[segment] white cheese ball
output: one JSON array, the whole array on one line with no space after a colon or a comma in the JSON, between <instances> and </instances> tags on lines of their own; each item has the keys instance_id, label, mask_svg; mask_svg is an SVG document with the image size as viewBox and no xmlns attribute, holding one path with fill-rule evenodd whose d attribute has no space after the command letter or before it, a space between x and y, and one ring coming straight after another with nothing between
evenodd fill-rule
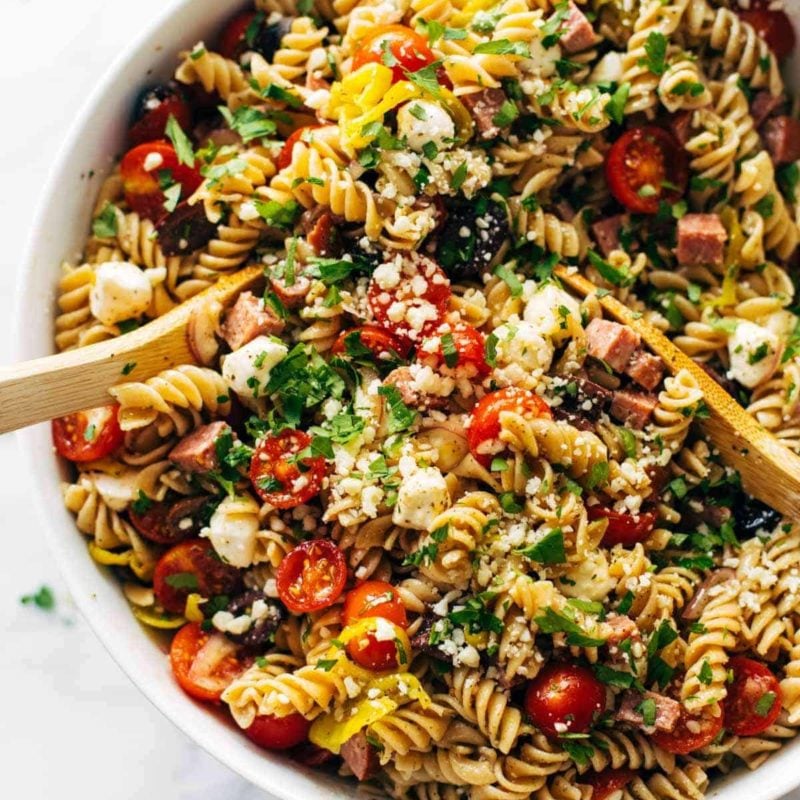
<instances>
[{"instance_id":1,"label":"white cheese ball","mask_svg":"<svg viewBox=\"0 0 800 800\"><path fill-rule=\"evenodd\" d=\"M250 566L254 560L259 525L257 504L252 498L240 497L226 497L219 505L210 519L208 527L203 530L202 535L208 538L217 554L228 564L241 568Z\"/></svg>"},{"instance_id":2,"label":"white cheese ball","mask_svg":"<svg viewBox=\"0 0 800 800\"><path fill-rule=\"evenodd\" d=\"M393 513L393 521L396 526L419 530L429 530L435 518L450 506L450 498L445 478L438 468L431 467L419 469L404 477L399 487L397 500Z\"/></svg>"},{"instance_id":3,"label":"white cheese ball","mask_svg":"<svg viewBox=\"0 0 800 800\"><path fill-rule=\"evenodd\" d=\"M766 328L749 321L740 321L728 341L728 348L730 368L727 376L748 388L753 388L768 380L777 369L782 348L781 341L777 335Z\"/></svg>"},{"instance_id":4,"label":"white cheese ball","mask_svg":"<svg viewBox=\"0 0 800 800\"><path fill-rule=\"evenodd\" d=\"M148 309L152 300L152 286L148 277L142 269L132 263L111 261L100 264L95 273L95 282L90 292L89 301L92 315L105 325L113 325L121 321L138 317Z\"/></svg>"},{"instance_id":5,"label":"white cheese ball","mask_svg":"<svg viewBox=\"0 0 800 800\"><path fill-rule=\"evenodd\" d=\"M566 292L550 282L538 287L527 303L523 315L525 322L529 323L538 334L558 342L570 337L576 325L580 325L581 316L579 302Z\"/></svg>"},{"instance_id":6,"label":"white cheese ball","mask_svg":"<svg viewBox=\"0 0 800 800\"><path fill-rule=\"evenodd\" d=\"M616 584L616 580L610 576L607 558L600 549L592 551L588 551L584 559L579 562L570 565L564 574L568 580L559 584L560 591L568 597L578 598L593 601L603 601L614 588Z\"/></svg>"},{"instance_id":7,"label":"white cheese ball","mask_svg":"<svg viewBox=\"0 0 800 800\"><path fill-rule=\"evenodd\" d=\"M623 72L622 61L622 53L615 51L610 51L603 56L597 63L590 75L589 81L592 83L611 82L619 83L622 79Z\"/></svg>"},{"instance_id":8,"label":"white cheese ball","mask_svg":"<svg viewBox=\"0 0 800 800\"><path fill-rule=\"evenodd\" d=\"M263 335L258 337L226 356L222 364L222 375L226 382L234 392L244 398L253 398L263 394L264 388L269 380L271 371L288 354L288 347L280 342Z\"/></svg>"},{"instance_id":9,"label":"white cheese ball","mask_svg":"<svg viewBox=\"0 0 800 800\"><path fill-rule=\"evenodd\" d=\"M515 364L527 372L547 371L550 367L554 353L554 347L550 339L543 336L532 323L521 321L514 323L506 323L493 330L498 339L496 350L497 362L501 365Z\"/></svg>"},{"instance_id":10,"label":"white cheese ball","mask_svg":"<svg viewBox=\"0 0 800 800\"><path fill-rule=\"evenodd\" d=\"M446 140L455 138L455 125L451 117L441 106L434 102L419 100L414 100L399 108L397 112L397 128L399 137L405 137L410 148L421 153L424 145L429 142L433 142L437 148L442 149L450 147Z\"/></svg>"}]
</instances>

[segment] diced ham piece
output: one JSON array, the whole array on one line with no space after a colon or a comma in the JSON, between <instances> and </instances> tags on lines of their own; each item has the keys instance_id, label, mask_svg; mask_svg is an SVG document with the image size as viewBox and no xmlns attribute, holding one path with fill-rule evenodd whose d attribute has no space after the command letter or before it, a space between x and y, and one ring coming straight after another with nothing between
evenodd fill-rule
<instances>
[{"instance_id":1,"label":"diced ham piece","mask_svg":"<svg viewBox=\"0 0 800 800\"><path fill-rule=\"evenodd\" d=\"M622 703L615 716L616 720L629 723L647 730L654 730L670 732L674 729L681 715L681 704L672 698L647 690L643 695L638 692L628 691L623 696ZM652 727L645 726L642 714L637 710L644 700L653 700L655 704L655 719Z\"/></svg>"},{"instance_id":2,"label":"diced ham piece","mask_svg":"<svg viewBox=\"0 0 800 800\"><path fill-rule=\"evenodd\" d=\"M756 93L750 105L750 113L753 118L756 127L760 128L764 121L769 117L786 102L786 98L784 94L773 95L769 90L763 90Z\"/></svg>"},{"instance_id":3,"label":"diced ham piece","mask_svg":"<svg viewBox=\"0 0 800 800\"><path fill-rule=\"evenodd\" d=\"M398 367L390 372L384 380L384 385L394 386L398 391L403 402L408 406L420 409L431 409L442 408L447 405L447 398L422 391L416 386L413 374L410 367Z\"/></svg>"},{"instance_id":4,"label":"diced ham piece","mask_svg":"<svg viewBox=\"0 0 800 800\"><path fill-rule=\"evenodd\" d=\"M303 275L297 275L292 285L287 285L284 279L280 278L270 278L270 287L287 309L296 309L303 305L311 287L311 280L307 277Z\"/></svg>"},{"instance_id":5,"label":"diced ham piece","mask_svg":"<svg viewBox=\"0 0 800 800\"><path fill-rule=\"evenodd\" d=\"M620 230L627 220L627 216L622 214L618 214L613 216L599 220L591 225L592 234L600 250L605 257L609 256L611 252L620 248Z\"/></svg>"},{"instance_id":6,"label":"diced ham piece","mask_svg":"<svg viewBox=\"0 0 800 800\"><path fill-rule=\"evenodd\" d=\"M467 108L473 118L480 137L485 140L493 139L500 134L502 129L495 123L494 118L508 99L502 89L496 88L485 88L472 93L461 95L459 99Z\"/></svg>"},{"instance_id":7,"label":"diced ham piece","mask_svg":"<svg viewBox=\"0 0 800 800\"><path fill-rule=\"evenodd\" d=\"M724 246L727 239L727 233L718 214L691 213L683 216L678 222L676 255L679 263L684 266L721 266L724 259Z\"/></svg>"},{"instance_id":8,"label":"diced ham piece","mask_svg":"<svg viewBox=\"0 0 800 800\"><path fill-rule=\"evenodd\" d=\"M691 135L691 129L692 111L680 111L670 115L667 121L667 126L678 142L682 147L686 145Z\"/></svg>"},{"instance_id":9,"label":"diced ham piece","mask_svg":"<svg viewBox=\"0 0 800 800\"><path fill-rule=\"evenodd\" d=\"M368 743L365 732L361 731L349 739L342 745L340 754L356 778L360 781L367 780L376 774L380 768L379 759L376 750Z\"/></svg>"},{"instance_id":10,"label":"diced ham piece","mask_svg":"<svg viewBox=\"0 0 800 800\"><path fill-rule=\"evenodd\" d=\"M789 163L800 159L800 121L786 115L782 115L767 120L761 130L765 145L773 161L777 165Z\"/></svg>"},{"instance_id":11,"label":"diced ham piece","mask_svg":"<svg viewBox=\"0 0 800 800\"><path fill-rule=\"evenodd\" d=\"M614 395L609 414L617 420L638 430L642 429L650 420L657 405L657 400L655 396L626 390L618 390Z\"/></svg>"},{"instance_id":12,"label":"diced ham piece","mask_svg":"<svg viewBox=\"0 0 800 800\"><path fill-rule=\"evenodd\" d=\"M344 220L332 214L325 206L318 206L308 210L301 216L300 222L309 243L314 249L318 256L327 257L334 257L342 254L342 245L337 226Z\"/></svg>"},{"instance_id":13,"label":"diced ham piece","mask_svg":"<svg viewBox=\"0 0 800 800\"><path fill-rule=\"evenodd\" d=\"M559 44L562 50L570 54L585 50L596 43L597 38L590 22L580 9L570 0L569 5L569 14L564 24L565 29L559 40Z\"/></svg>"},{"instance_id":14,"label":"diced ham piece","mask_svg":"<svg viewBox=\"0 0 800 800\"><path fill-rule=\"evenodd\" d=\"M612 321L596 318L589 323L586 329L588 354L608 364L613 371L622 372L633 354L640 344L640 337L636 332L627 327Z\"/></svg>"},{"instance_id":15,"label":"diced ham piece","mask_svg":"<svg viewBox=\"0 0 800 800\"><path fill-rule=\"evenodd\" d=\"M637 623L629 617L624 615L611 613L606 619L605 624L609 631L605 641L609 645L617 645L628 639L641 638Z\"/></svg>"},{"instance_id":16,"label":"diced ham piece","mask_svg":"<svg viewBox=\"0 0 800 800\"><path fill-rule=\"evenodd\" d=\"M258 336L279 334L283 329L285 324L272 309L265 306L262 300L254 296L252 292L247 291L240 294L234 305L227 313L221 328L221 334L232 350L237 350Z\"/></svg>"},{"instance_id":17,"label":"diced ham piece","mask_svg":"<svg viewBox=\"0 0 800 800\"><path fill-rule=\"evenodd\" d=\"M192 473L206 473L217 469L219 465L216 449L216 441L222 434L231 430L228 424L223 421L215 421L215 422L199 427L178 442L169 454L169 459L183 470Z\"/></svg>"},{"instance_id":18,"label":"diced ham piece","mask_svg":"<svg viewBox=\"0 0 800 800\"><path fill-rule=\"evenodd\" d=\"M661 358L641 350L636 350L631 357L625 368L625 373L634 380L637 384L650 391L656 388L660 383L664 373L665 367Z\"/></svg>"}]
</instances>

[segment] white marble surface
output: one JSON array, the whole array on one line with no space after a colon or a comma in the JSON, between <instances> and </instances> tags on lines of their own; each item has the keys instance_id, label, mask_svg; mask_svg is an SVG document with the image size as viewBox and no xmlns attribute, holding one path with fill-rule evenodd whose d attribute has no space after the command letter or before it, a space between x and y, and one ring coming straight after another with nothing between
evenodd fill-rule
<instances>
[{"instance_id":1,"label":"white marble surface","mask_svg":"<svg viewBox=\"0 0 800 800\"><path fill-rule=\"evenodd\" d=\"M0 728L3 796L37 800L56 796L86 800L206 800L255 800L265 796L198 749L151 706L113 662L70 604L56 566L25 504L26 478L15 470L17 444L12 436L0 437L0 500L3 552L0 562L0 684L4 689ZM0 136L0 167L4 199L0 222L0 331L9 331L15 280L28 230L30 214L64 131L95 81L138 26L163 6L165 0L141 0L124 4L95 0L2 0L4 39L0 52L0 94L4 110ZM45 584L56 589L58 610L49 614L19 603L19 598ZM10 361L9 337L0 335L0 364ZM800 800L800 791L790 798Z\"/></svg>"}]
</instances>

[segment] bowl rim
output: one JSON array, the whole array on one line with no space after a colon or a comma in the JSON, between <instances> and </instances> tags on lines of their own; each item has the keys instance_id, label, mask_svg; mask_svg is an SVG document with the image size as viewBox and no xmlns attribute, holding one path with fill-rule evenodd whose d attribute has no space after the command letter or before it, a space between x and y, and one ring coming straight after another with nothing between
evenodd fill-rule
<instances>
[{"instance_id":1,"label":"bowl rim","mask_svg":"<svg viewBox=\"0 0 800 800\"><path fill-rule=\"evenodd\" d=\"M42 449L34 433L41 425L15 432L18 451L28 477L28 483L44 532L48 547L79 610L114 661L133 684L155 708L193 742L220 763L255 786L284 800L298 800L298 795L291 787L268 781L271 774L285 769L308 774L308 770L278 754L261 754L260 760L251 758L252 746L241 736L232 745L225 742L212 727L219 720L205 708L200 709L204 718L216 719L210 726L192 724L190 709L198 707L185 694L165 691L160 685L143 681L132 662L125 636L109 623L101 605L93 601L77 571L71 568L62 526L45 512L48 505L37 468L38 455ZM27 357L25 341L29 332L24 306L35 276L36 233L46 221L47 210L58 187L58 177L65 169L81 135L91 121L93 111L134 57L154 43L163 24L187 10L196 0L170 0L120 50L80 107L50 165L28 232L16 278L11 330L14 336L13 356L18 362ZM737 771L712 785L707 794L709 798L724 793L720 800L745 800L746 790L758 788L761 800L777 800L800 785L800 770L781 769L791 754L787 751L799 752L799 736L792 745L785 744L754 772ZM224 0L232 12L243 5L242 0ZM800 10L792 9L795 27L800 19ZM46 318L52 323L52 307ZM53 283L57 276L53 264Z\"/></svg>"}]
</instances>

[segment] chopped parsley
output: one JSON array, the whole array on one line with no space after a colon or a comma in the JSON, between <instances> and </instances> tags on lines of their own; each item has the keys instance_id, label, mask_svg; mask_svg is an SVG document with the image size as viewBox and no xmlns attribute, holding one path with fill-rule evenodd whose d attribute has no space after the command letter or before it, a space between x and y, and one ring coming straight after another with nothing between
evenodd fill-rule
<instances>
[{"instance_id":1,"label":"chopped parsley","mask_svg":"<svg viewBox=\"0 0 800 800\"><path fill-rule=\"evenodd\" d=\"M386 398L386 402L388 409L388 418L387 429L389 434L399 433L408 429L416 422L417 416L417 412L405 404L397 388L393 386L384 385L378 388L378 394Z\"/></svg>"},{"instance_id":2,"label":"chopped parsley","mask_svg":"<svg viewBox=\"0 0 800 800\"><path fill-rule=\"evenodd\" d=\"M177 572L167 576L164 581L171 587L177 589L184 589L195 590L199 588L199 583L196 574L189 572Z\"/></svg>"},{"instance_id":3,"label":"chopped parsley","mask_svg":"<svg viewBox=\"0 0 800 800\"><path fill-rule=\"evenodd\" d=\"M525 548L515 551L533 561L546 565L561 564L566 562L566 556L563 532L560 528L553 528L535 543Z\"/></svg>"},{"instance_id":4,"label":"chopped parsley","mask_svg":"<svg viewBox=\"0 0 800 800\"><path fill-rule=\"evenodd\" d=\"M112 238L116 236L117 232L117 210L116 206L107 201L100 213L94 219L92 225L92 231L94 235L99 238Z\"/></svg>"},{"instance_id":5,"label":"chopped parsley","mask_svg":"<svg viewBox=\"0 0 800 800\"><path fill-rule=\"evenodd\" d=\"M629 82L625 82L619 85L608 101L605 107L605 111L612 120L618 124L622 124L624 117L624 112L631 86Z\"/></svg>"},{"instance_id":6,"label":"chopped parsley","mask_svg":"<svg viewBox=\"0 0 800 800\"><path fill-rule=\"evenodd\" d=\"M20 603L24 605L34 605L38 608L45 611L52 611L55 607L56 602L54 593L48 586L43 585L34 593L20 597Z\"/></svg>"},{"instance_id":7,"label":"chopped parsley","mask_svg":"<svg viewBox=\"0 0 800 800\"><path fill-rule=\"evenodd\" d=\"M567 644L579 647L598 647L605 644L605 639L590 636L575 622L565 614L556 610L551 607L547 607L544 614L534 619L542 632L547 634L560 633L566 634Z\"/></svg>"},{"instance_id":8,"label":"chopped parsley","mask_svg":"<svg viewBox=\"0 0 800 800\"><path fill-rule=\"evenodd\" d=\"M181 127L174 115L170 114L166 125L165 132L167 136L173 144L179 163L190 167L194 167L195 161L195 157L191 142Z\"/></svg>"},{"instance_id":9,"label":"chopped parsley","mask_svg":"<svg viewBox=\"0 0 800 800\"><path fill-rule=\"evenodd\" d=\"M615 267L611 264L603 259L598 253L591 249L586 252L590 262L605 280L614 285L620 287L628 287L634 282L635 278L630 273L628 269Z\"/></svg>"},{"instance_id":10,"label":"chopped parsley","mask_svg":"<svg viewBox=\"0 0 800 800\"><path fill-rule=\"evenodd\" d=\"M640 60L641 65L646 66L649 71L656 75L660 76L666 71L667 67L666 58L668 41L666 36L659 31L651 31L645 43L645 49L646 57Z\"/></svg>"},{"instance_id":11,"label":"chopped parsley","mask_svg":"<svg viewBox=\"0 0 800 800\"><path fill-rule=\"evenodd\" d=\"M770 691L763 694L756 703L754 709L756 714L761 718L768 716L775 704L777 698L775 693Z\"/></svg>"},{"instance_id":12,"label":"chopped parsley","mask_svg":"<svg viewBox=\"0 0 800 800\"><path fill-rule=\"evenodd\" d=\"M230 129L238 133L245 143L258 139L273 136L277 130L277 123L266 114L251 106L242 106L233 112L225 106L217 107Z\"/></svg>"}]
</instances>

